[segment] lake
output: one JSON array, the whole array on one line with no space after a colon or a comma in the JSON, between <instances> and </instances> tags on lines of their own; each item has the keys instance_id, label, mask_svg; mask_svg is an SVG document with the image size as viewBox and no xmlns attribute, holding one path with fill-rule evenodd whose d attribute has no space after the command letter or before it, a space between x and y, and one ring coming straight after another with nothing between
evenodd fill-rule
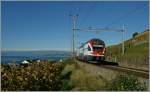
<instances>
[{"instance_id":1,"label":"lake","mask_svg":"<svg viewBox=\"0 0 150 92\"><path fill-rule=\"evenodd\" d=\"M59 61L60 59L64 60L70 57L70 52L64 51L2 51L1 54L1 63L4 64L8 64L12 62L12 61L16 61L17 64L19 64L24 60L35 59L46 60Z\"/></svg>"}]
</instances>

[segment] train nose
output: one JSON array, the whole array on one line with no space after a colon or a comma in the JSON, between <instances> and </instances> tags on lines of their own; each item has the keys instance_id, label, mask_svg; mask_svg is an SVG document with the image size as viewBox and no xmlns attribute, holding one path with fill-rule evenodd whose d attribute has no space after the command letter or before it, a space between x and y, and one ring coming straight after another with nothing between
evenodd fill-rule
<instances>
[{"instance_id":1,"label":"train nose","mask_svg":"<svg viewBox=\"0 0 150 92\"><path fill-rule=\"evenodd\" d=\"M96 57L96 60L99 60L99 57Z\"/></svg>"},{"instance_id":2,"label":"train nose","mask_svg":"<svg viewBox=\"0 0 150 92\"><path fill-rule=\"evenodd\" d=\"M93 51L92 54L97 56L98 55L102 55L103 54L101 50L99 51Z\"/></svg>"},{"instance_id":3,"label":"train nose","mask_svg":"<svg viewBox=\"0 0 150 92\"><path fill-rule=\"evenodd\" d=\"M96 52L99 54L102 54L102 50L100 50Z\"/></svg>"}]
</instances>

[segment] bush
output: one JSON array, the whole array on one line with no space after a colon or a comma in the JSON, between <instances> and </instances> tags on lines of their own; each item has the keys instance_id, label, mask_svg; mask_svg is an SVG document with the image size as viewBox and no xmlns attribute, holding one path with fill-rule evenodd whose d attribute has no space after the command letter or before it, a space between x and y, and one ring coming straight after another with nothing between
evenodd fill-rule
<instances>
[{"instance_id":1,"label":"bush","mask_svg":"<svg viewBox=\"0 0 150 92\"><path fill-rule=\"evenodd\" d=\"M1 72L1 89L4 91L25 91L29 90L34 91L54 90L60 90L60 89L62 85L61 78L60 74L64 67L64 64L59 62L48 62L44 61L46 62L36 62L29 65L25 67L23 66L16 67L13 69L7 69L9 70L3 69ZM5 68L5 66L0 67L3 68Z\"/></svg>"},{"instance_id":2,"label":"bush","mask_svg":"<svg viewBox=\"0 0 150 92\"><path fill-rule=\"evenodd\" d=\"M74 70L75 71L76 70L74 64L72 63L70 63L67 65L66 66L62 72L61 73L61 74L62 84L63 82L61 90L65 90L63 91L67 90L70 90L74 87L72 86L74 85L70 84L70 78Z\"/></svg>"},{"instance_id":3,"label":"bush","mask_svg":"<svg viewBox=\"0 0 150 92\"><path fill-rule=\"evenodd\" d=\"M114 79L109 85L108 83L108 88L107 86L108 90L115 91L141 91L146 90L145 84L143 87L142 85L137 79L135 76L131 75L120 75Z\"/></svg>"}]
</instances>

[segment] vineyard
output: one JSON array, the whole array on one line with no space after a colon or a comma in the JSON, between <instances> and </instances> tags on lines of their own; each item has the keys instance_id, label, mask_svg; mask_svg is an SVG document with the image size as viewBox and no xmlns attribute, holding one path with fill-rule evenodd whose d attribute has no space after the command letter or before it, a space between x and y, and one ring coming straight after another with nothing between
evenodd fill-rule
<instances>
[{"instance_id":1,"label":"vineyard","mask_svg":"<svg viewBox=\"0 0 150 92\"><path fill-rule=\"evenodd\" d=\"M149 41L149 30L148 30L144 31L144 32L139 34L133 38L126 41L125 42L126 49L128 46L130 49L130 47L138 45L144 43L148 43Z\"/></svg>"}]
</instances>

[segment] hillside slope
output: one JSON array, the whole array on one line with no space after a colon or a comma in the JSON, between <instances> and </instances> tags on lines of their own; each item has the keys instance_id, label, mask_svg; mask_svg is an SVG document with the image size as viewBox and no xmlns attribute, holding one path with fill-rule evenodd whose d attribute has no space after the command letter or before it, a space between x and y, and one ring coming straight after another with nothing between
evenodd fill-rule
<instances>
[{"instance_id":1,"label":"hillside slope","mask_svg":"<svg viewBox=\"0 0 150 92\"><path fill-rule=\"evenodd\" d=\"M129 39L130 40L125 41L125 53L126 54L122 55L122 44L115 45L107 47L107 51L106 53L108 54L106 54L108 62L109 61L114 61L120 63L118 64L124 66L128 67L131 66L129 67L144 69L148 69L149 61L149 30L147 30L139 34L133 38Z\"/></svg>"}]
</instances>

